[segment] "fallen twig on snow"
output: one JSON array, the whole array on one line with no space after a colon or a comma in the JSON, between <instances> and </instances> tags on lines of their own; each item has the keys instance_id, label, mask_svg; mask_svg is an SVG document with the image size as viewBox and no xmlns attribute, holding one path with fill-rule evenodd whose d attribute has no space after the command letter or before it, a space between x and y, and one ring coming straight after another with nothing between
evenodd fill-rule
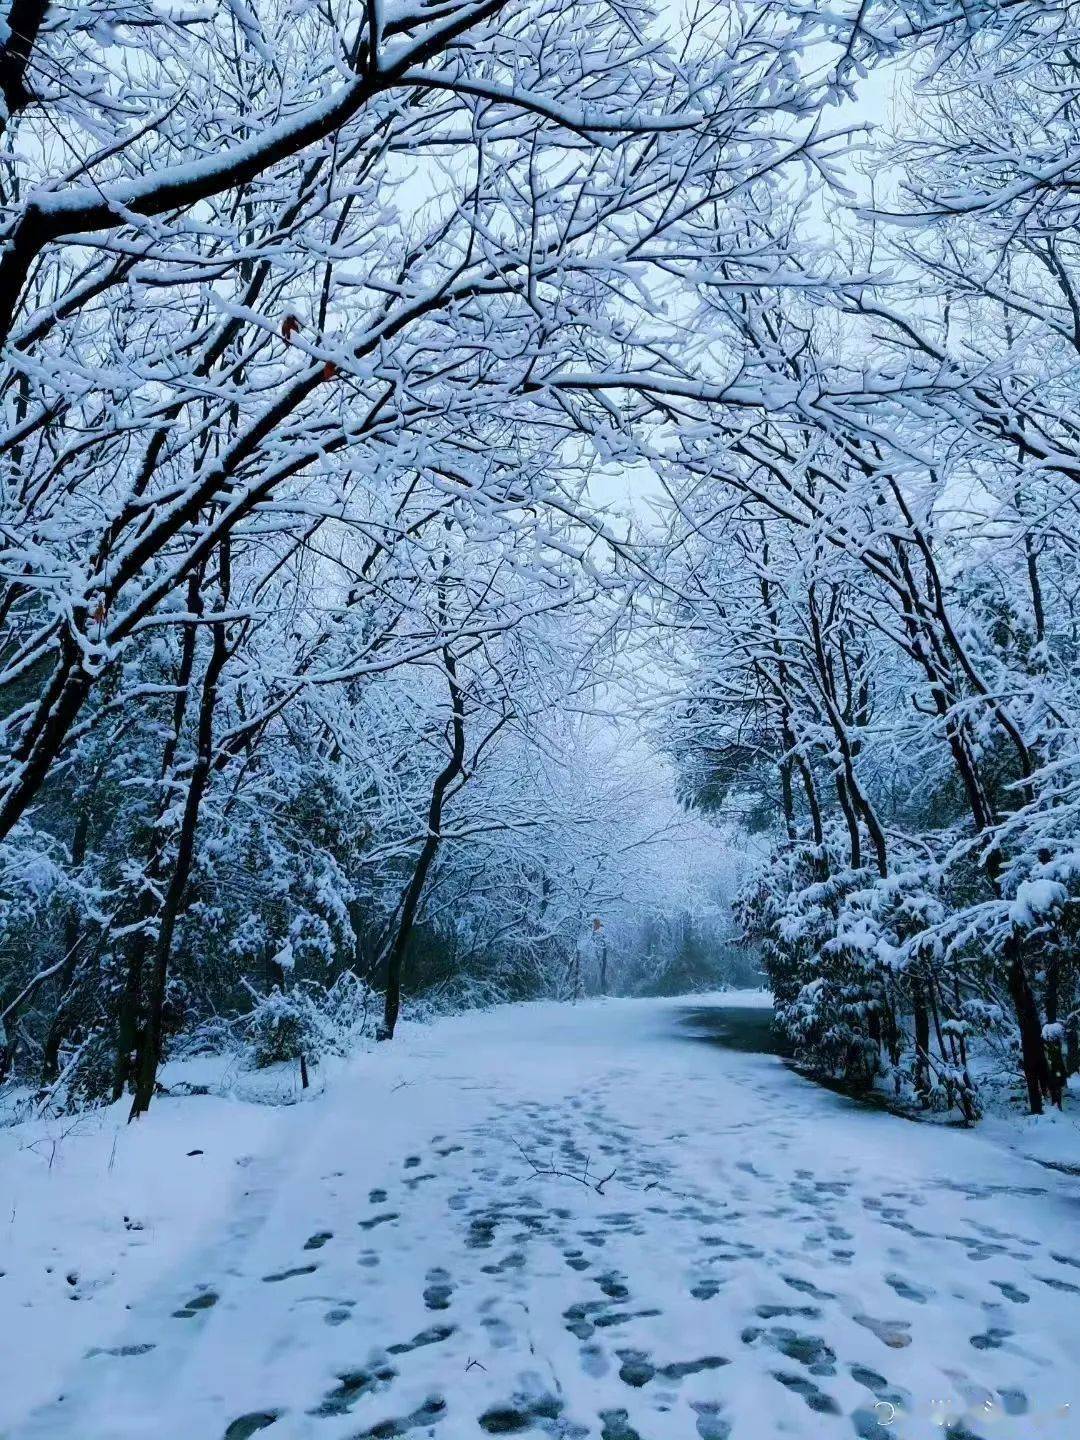
<instances>
[{"instance_id":1,"label":"fallen twig on snow","mask_svg":"<svg viewBox=\"0 0 1080 1440\"><path fill-rule=\"evenodd\" d=\"M557 1167L553 1162L546 1166L539 1165L516 1138L515 1144L533 1172L534 1176L548 1178L552 1177L570 1179L591 1189L600 1195L604 1195L604 1187L617 1175L617 1166L607 1174L598 1178L591 1176L589 1172L592 1157L586 1157L584 1169L580 1174Z\"/></svg>"}]
</instances>

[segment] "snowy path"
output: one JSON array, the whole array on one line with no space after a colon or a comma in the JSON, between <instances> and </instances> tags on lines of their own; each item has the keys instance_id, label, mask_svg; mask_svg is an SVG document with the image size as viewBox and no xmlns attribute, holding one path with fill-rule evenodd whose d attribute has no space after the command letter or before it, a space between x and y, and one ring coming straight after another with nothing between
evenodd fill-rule
<instances>
[{"instance_id":1,"label":"snowy path","mask_svg":"<svg viewBox=\"0 0 1080 1440\"><path fill-rule=\"evenodd\" d=\"M245 1173L246 1189L218 1234L140 1302L63 1378L63 1394L9 1433L18 1440L236 1440L265 1431L268 1440L406 1436L454 1440L513 1432L626 1440L707 1440L940 1434L941 1400L966 1413L953 1435L1015 1438L1080 1436L1080 1209L1076 1183L1020 1159L973 1134L920 1127L861 1109L792 1075L773 1057L728 1052L684 1038L672 1005L606 1001L571 1009L539 1004L446 1021L365 1057L318 1102L286 1111ZM615 1176L601 1193L566 1178L533 1175L522 1150L543 1166ZM17 1316L4 1313L5 1343L19 1345Z\"/></svg>"}]
</instances>

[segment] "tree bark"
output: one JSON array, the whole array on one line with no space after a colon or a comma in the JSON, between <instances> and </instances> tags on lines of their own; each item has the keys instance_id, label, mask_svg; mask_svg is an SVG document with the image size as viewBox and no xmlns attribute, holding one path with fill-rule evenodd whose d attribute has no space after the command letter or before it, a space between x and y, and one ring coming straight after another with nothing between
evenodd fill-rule
<instances>
[{"instance_id":1,"label":"tree bark","mask_svg":"<svg viewBox=\"0 0 1080 1440\"><path fill-rule=\"evenodd\" d=\"M138 920L128 948L124 987L118 1008L116 1055L113 1080L113 1101L120 1099L130 1082L134 1083L137 1069L136 1048L138 1043L144 972L148 946L146 931L153 917L155 893L163 873L165 837L162 829L156 828L152 835L145 870L146 877L138 908ZM159 820L171 796L171 779L186 715L195 657L197 626L188 624L185 628L177 679L171 732L164 746L161 763L162 798L158 812ZM202 615L201 568L189 578L186 599L188 614Z\"/></svg>"},{"instance_id":2,"label":"tree bark","mask_svg":"<svg viewBox=\"0 0 1080 1440\"><path fill-rule=\"evenodd\" d=\"M1068 1074L1063 1047L1059 1038L1045 1040L1048 1075L1048 1093L1052 1104L1061 1110ZM1056 1025L1059 1018L1061 968L1060 956L1055 952L1050 955L1046 966L1045 999L1046 1020L1049 1025Z\"/></svg>"},{"instance_id":3,"label":"tree bark","mask_svg":"<svg viewBox=\"0 0 1080 1440\"><path fill-rule=\"evenodd\" d=\"M448 788L463 773L465 753L464 696L458 683L456 659L448 645L442 653L451 703L451 750L449 759L434 781L428 809L426 835L409 882L400 902L396 927L387 953L384 1016L377 1037L380 1041L393 1039L400 1012L402 967L428 875L440 845L444 802Z\"/></svg>"},{"instance_id":4,"label":"tree bark","mask_svg":"<svg viewBox=\"0 0 1080 1440\"><path fill-rule=\"evenodd\" d=\"M6 38L0 49L0 90L4 103L4 112L0 117L0 136L5 133L9 122L25 109L33 97L26 83L26 74L34 47L48 8L48 0L12 0L6 23Z\"/></svg>"},{"instance_id":5,"label":"tree bark","mask_svg":"<svg viewBox=\"0 0 1080 1440\"><path fill-rule=\"evenodd\" d=\"M147 1016L138 1036L135 1093L130 1118L135 1119L150 1107L162 1054L164 1007L173 939L193 864L199 812L211 772L213 759L213 726L218 684L228 656L224 621L215 621L212 627L213 645L201 691L196 759L192 768L178 840L177 852L163 906L154 951Z\"/></svg>"},{"instance_id":6,"label":"tree bark","mask_svg":"<svg viewBox=\"0 0 1080 1440\"><path fill-rule=\"evenodd\" d=\"M1021 1046L1021 1063L1028 1094L1030 1113L1043 1114L1043 1100L1051 1093L1050 1077L1037 1003L1024 965L1021 937L1014 931L1006 945L1005 957L1008 965L1007 982L1018 1020Z\"/></svg>"},{"instance_id":7,"label":"tree bark","mask_svg":"<svg viewBox=\"0 0 1080 1440\"><path fill-rule=\"evenodd\" d=\"M912 998L914 1025L915 1063L915 1089L925 1104L929 1091L929 1071L930 1017L921 980L915 980L912 984Z\"/></svg>"}]
</instances>

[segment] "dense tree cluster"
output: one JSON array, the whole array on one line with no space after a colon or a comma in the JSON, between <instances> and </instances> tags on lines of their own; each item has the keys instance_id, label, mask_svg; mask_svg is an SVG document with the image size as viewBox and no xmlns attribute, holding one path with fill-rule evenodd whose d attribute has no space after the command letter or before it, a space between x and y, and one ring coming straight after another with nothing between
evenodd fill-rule
<instances>
[{"instance_id":1,"label":"dense tree cluster","mask_svg":"<svg viewBox=\"0 0 1080 1440\"><path fill-rule=\"evenodd\" d=\"M168 1039L215 1015L240 1013L261 1054L303 1053L381 990L381 1034L394 1034L407 958L444 983L518 994L579 983L582 938L603 906L639 888L635 864L669 822L604 721L635 679L696 803L749 810L774 834L773 858L741 903L747 929L762 945L783 1021L805 1054L853 1076L892 1072L923 1096L978 1110L968 1044L974 1030L1017 1044L1032 1109L1058 1098L1075 1044L1077 847L1075 483L1079 475L1076 4L891 0L831 7L744 0L672 13L618 0L271 0L190 6L14 0L0 36L0 392L0 1067L66 1096L124 1094L147 1109ZM909 136L867 139L847 116L864 76L888 70L915 88ZM597 482L616 473L662 494L663 527L629 525L594 502ZM672 925L657 974L693 943ZM850 189L859 164L878 177L870 194Z\"/></svg>"},{"instance_id":2,"label":"dense tree cluster","mask_svg":"<svg viewBox=\"0 0 1080 1440\"><path fill-rule=\"evenodd\" d=\"M891 140L872 146L869 194L815 251L813 223L791 253L841 264L830 307L814 307L794 288L749 298L718 291L714 303L741 333L745 369L778 398L773 415L706 417L682 438L669 488L679 551L674 625L685 632L695 674L680 712L679 745L686 788L712 807L738 800L751 818L781 817L769 863L741 896L746 932L760 941L783 1026L804 1059L865 1084L884 1074L924 1101L978 1114L980 1077L971 1046L1013 1059L1032 1111L1061 1101L1067 1074L1080 1069L1078 931L1080 888L1078 599L1080 279L1075 200L1080 153L1079 6L1016 4L894 7L890 30L869 11L866 40L880 50L888 33L916 36L903 76L910 93ZM777 236L775 212L761 226Z\"/></svg>"},{"instance_id":3,"label":"dense tree cluster","mask_svg":"<svg viewBox=\"0 0 1080 1440\"><path fill-rule=\"evenodd\" d=\"M17 0L0 38L4 118L0 334L5 346L0 641L3 1064L118 1096L128 1087L145 1110L169 1032L241 1000L355 970L385 988L384 1035L394 1033L403 963L419 923L438 932L458 974L482 953L490 986L504 967L560 973L618 864L656 825L615 767L595 775L575 732L606 673L633 580L584 498L634 321L626 300L663 263L692 267L726 162L744 150L764 167L785 161L787 145L767 132L772 100L785 90L790 23L741 41L740 23L666 44L634 5L522 3L171 5L99 3L71 11Z\"/></svg>"}]
</instances>

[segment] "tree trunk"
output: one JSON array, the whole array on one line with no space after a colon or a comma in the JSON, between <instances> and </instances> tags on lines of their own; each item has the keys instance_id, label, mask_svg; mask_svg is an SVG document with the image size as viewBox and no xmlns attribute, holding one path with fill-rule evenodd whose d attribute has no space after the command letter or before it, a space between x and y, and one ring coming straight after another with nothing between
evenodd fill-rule
<instances>
[{"instance_id":1,"label":"tree trunk","mask_svg":"<svg viewBox=\"0 0 1080 1440\"><path fill-rule=\"evenodd\" d=\"M1018 1019L1021 1047L1021 1063L1027 1089L1030 1113L1043 1114L1043 1100L1050 1092L1050 1079L1037 1003L1029 981L1022 957L1022 941L1015 931L1006 945L1007 983Z\"/></svg>"},{"instance_id":2,"label":"tree trunk","mask_svg":"<svg viewBox=\"0 0 1080 1440\"><path fill-rule=\"evenodd\" d=\"M1066 1022L1066 1043L1065 1058L1066 1072L1068 1076L1080 1073L1080 1018L1074 1012Z\"/></svg>"},{"instance_id":3,"label":"tree trunk","mask_svg":"<svg viewBox=\"0 0 1080 1440\"><path fill-rule=\"evenodd\" d=\"M930 1018L921 981L914 981L912 985L912 998L914 1022L915 1060L915 1089L925 1105L929 1092L929 1070Z\"/></svg>"},{"instance_id":4,"label":"tree trunk","mask_svg":"<svg viewBox=\"0 0 1080 1440\"><path fill-rule=\"evenodd\" d=\"M135 1119L149 1108L162 1055L164 1007L173 939L193 864L199 812L211 772L213 757L213 726L218 684L228 656L224 622L213 623L213 647L202 686L198 725L197 756L192 768L171 879L162 908L151 977L147 1016L138 1036L135 1095L130 1118Z\"/></svg>"},{"instance_id":5,"label":"tree trunk","mask_svg":"<svg viewBox=\"0 0 1080 1440\"><path fill-rule=\"evenodd\" d=\"M13 0L4 28L6 37L0 49L0 94L4 102L0 117L0 136L5 132L9 121L15 117L29 104L33 97L26 83L26 72L48 7L47 0Z\"/></svg>"},{"instance_id":6,"label":"tree trunk","mask_svg":"<svg viewBox=\"0 0 1080 1440\"><path fill-rule=\"evenodd\" d=\"M451 701L451 755L434 781L428 810L426 836L411 877L399 906L397 924L387 953L384 1016L376 1036L380 1041L393 1039L400 1012L402 967L429 871L440 847L444 799L449 786L463 773L465 756L464 698L457 680L456 659L448 646L443 648L443 660Z\"/></svg>"},{"instance_id":7,"label":"tree trunk","mask_svg":"<svg viewBox=\"0 0 1080 1440\"><path fill-rule=\"evenodd\" d=\"M1048 1072L1049 1098L1058 1109L1062 1108L1065 1088L1067 1084L1068 1073L1062 1043L1058 1037L1045 1040L1045 1048ZM1060 957L1056 952L1051 954L1046 970L1045 1003L1047 1025L1056 1025L1059 1017L1060 968Z\"/></svg>"},{"instance_id":8,"label":"tree trunk","mask_svg":"<svg viewBox=\"0 0 1080 1440\"><path fill-rule=\"evenodd\" d=\"M135 1058L143 996L143 975L148 947L146 931L153 917L156 891L163 872L165 838L162 829L154 829L146 865L146 881L137 911L137 923L128 948L125 982L118 1009L116 1054L112 1097L114 1102L122 1096L129 1083L134 1085L137 1063ZM173 708L172 729L163 749L161 765L162 798L158 813L159 821L171 797L171 778L186 714L196 646L196 626L190 624L185 629ZM203 609L200 591L202 572L200 568L189 578L186 601L189 614L201 615Z\"/></svg>"}]
</instances>

